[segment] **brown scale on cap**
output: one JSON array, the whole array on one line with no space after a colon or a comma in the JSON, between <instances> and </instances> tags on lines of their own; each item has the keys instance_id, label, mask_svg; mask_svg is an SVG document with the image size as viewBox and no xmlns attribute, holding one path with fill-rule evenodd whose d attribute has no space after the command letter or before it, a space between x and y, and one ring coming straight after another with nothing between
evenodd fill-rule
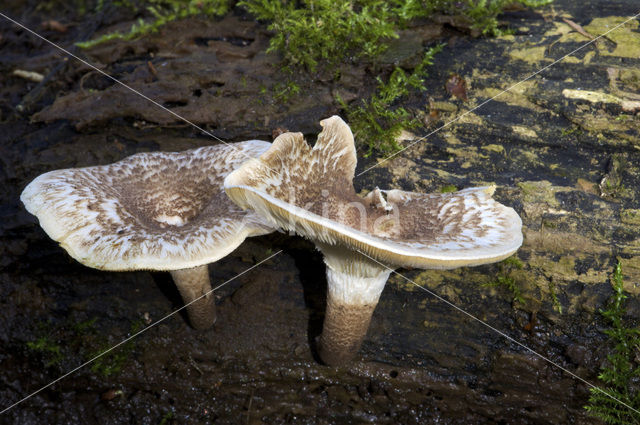
<instances>
[{"instance_id":1,"label":"brown scale on cap","mask_svg":"<svg viewBox=\"0 0 640 425\"><path fill-rule=\"evenodd\" d=\"M472 188L453 193L422 194L396 190L382 191L377 188L365 197L357 196L352 183L357 163L353 136L348 126L339 117L335 116L321 122L323 129L312 149L300 133L286 133L279 136L268 151L256 159L248 161L225 179L225 190L240 207L252 209L275 225L300 234L314 241L323 254L327 266L328 308L318 349L322 359L329 364L341 364L355 355L366 332L371 315L390 272L397 266L445 269L483 264L501 260L513 254L522 243L521 220L514 210L496 202L491 197L495 187Z\"/></svg>"},{"instance_id":2,"label":"brown scale on cap","mask_svg":"<svg viewBox=\"0 0 640 425\"><path fill-rule=\"evenodd\" d=\"M36 178L23 191L21 199L28 211L38 217L41 227L74 258L86 266L111 271L146 270L170 270L186 304L211 291L207 265L225 256L233 250L248 236L268 233L273 230L254 213L243 211L228 199L223 190L223 179L248 158L257 157L270 147L270 143L254 140L230 145L216 145L180 152L158 152L137 154L110 165L52 171ZM215 320L214 296L210 293L187 307L192 325L197 328L208 328Z\"/></svg>"}]
</instances>

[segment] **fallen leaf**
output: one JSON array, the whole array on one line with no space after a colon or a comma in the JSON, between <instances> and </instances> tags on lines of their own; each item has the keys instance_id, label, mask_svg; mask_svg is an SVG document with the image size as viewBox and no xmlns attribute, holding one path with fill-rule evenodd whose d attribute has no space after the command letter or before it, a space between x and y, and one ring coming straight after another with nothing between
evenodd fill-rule
<instances>
[{"instance_id":1,"label":"fallen leaf","mask_svg":"<svg viewBox=\"0 0 640 425\"><path fill-rule=\"evenodd\" d=\"M533 331L535 327L537 317L537 313L538 312L534 311L531 316L530 321L525 325L524 326L524 330L528 331L529 332Z\"/></svg>"},{"instance_id":2,"label":"fallen leaf","mask_svg":"<svg viewBox=\"0 0 640 425\"><path fill-rule=\"evenodd\" d=\"M158 77L158 73L155 67L151 61L147 61L147 65L150 71L156 78Z\"/></svg>"},{"instance_id":3,"label":"fallen leaf","mask_svg":"<svg viewBox=\"0 0 640 425\"><path fill-rule=\"evenodd\" d=\"M462 100L467 100L466 85L466 81L462 77L457 74L452 74L448 79L445 85L445 88L448 93Z\"/></svg>"},{"instance_id":4,"label":"fallen leaf","mask_svg":"<svg viewBox=\"0 0 640 425\"><path fill-rule=\"evenodd\" d=\"M423 119L423 123L427 126L429 126L440 119L440 114L439 110L430 107L429 112L429 113L424 116Z\"/></svg>"}]
</instances>

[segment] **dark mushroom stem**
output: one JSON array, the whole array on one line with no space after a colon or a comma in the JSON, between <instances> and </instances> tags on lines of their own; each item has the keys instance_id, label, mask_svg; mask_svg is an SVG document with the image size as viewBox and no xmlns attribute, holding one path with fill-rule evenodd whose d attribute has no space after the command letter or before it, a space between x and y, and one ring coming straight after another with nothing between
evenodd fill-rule
<instances>
[{"instance_id":1,"label":"dark mushroom stem","mask_svg":"<svg viewBox=\"0 0 640 425\"><path fill-rule=\"evenodd\" d=\"M317 244L324 255L324 260L327 266L327 304L322 333L318 340L318 353L322 361L327 365L336 366L342 365L352 360L357 353L367 333L372 315L390 273L391 269L375 263L358 253L344 248L322 244Z\"/></svg>"},{"instance_id":2,"label":"dark mushroom stem","mask_svg":"<svg viewBox=\"0 0 640 425\"><path fill-rule=\"evenodd\" d=\"M215 301L213 292L211 290L208 267L207 265L203 265L192 268L174 270L170 272L185 304L191 326L196 329L203 330L210 328L216 321Z\"/></svg>"}]
</instances>

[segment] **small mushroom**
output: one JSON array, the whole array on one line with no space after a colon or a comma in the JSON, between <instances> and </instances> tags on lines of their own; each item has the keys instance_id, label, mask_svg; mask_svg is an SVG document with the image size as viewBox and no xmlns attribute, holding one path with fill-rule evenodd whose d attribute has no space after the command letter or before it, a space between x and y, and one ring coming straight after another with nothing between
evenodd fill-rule
<instances>
[{"instance_id":1,"label":"small mushroom","mask_svg":"<svg viewBox=\"0 0 640 425\"><path fill-rule=\"evenodd\" d=\"M321 121L323 128L314 147L310 148L300 133L285 133L277 138L270 149L258 158L249 160L226 178L224 185L227 193L240 207L252 209L275 225L300 234L312 240L324 256L328 286L326 313L318 349L321 359L330 366L348 362L357 352L366 334L373 311L390 273L395 267L413 267L427 269L447 269L496 262L513 254L522 244L521 220L515 211L492 200L494 187L471 188L457 192L426 194L396 190L382 191L377 188L364 197L357 196L352 182L356 165L356 156L353 136L348 126L338 116Z\"/></svg>"},{"instance_id":2,"label":"small mushroom","mask_svg":"<svg viewBox=\"0 0 640 425\"><path fill-rule=\"evenodd\" d=\"M39 219L40 226L75 259L86 266L110 271L154 270L170 272L183 299L187 304L203 295L207 295L187 306L190 323L195 329L206 329L215 322L215 303L211 288L207 265L229 254L249 236L265 234L274 230L255 214L243 211L228 199L222 188L223 179L243 162L264 152L272 145L268 142L252 140L231 145L216 145L175 153L165 152L139 153L109 165L51 171L36 178L22 192L21 199L28 211Z\"/></svg>"}]
</instances>

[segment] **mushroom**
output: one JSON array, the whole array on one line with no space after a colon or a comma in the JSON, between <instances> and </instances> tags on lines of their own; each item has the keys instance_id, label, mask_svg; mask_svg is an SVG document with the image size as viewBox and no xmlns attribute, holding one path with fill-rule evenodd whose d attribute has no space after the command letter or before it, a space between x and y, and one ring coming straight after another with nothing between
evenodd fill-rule
<instances>
[{"instance_id":1,"label":"mushroom","mask_svg":"<svg viewBox=\"0 0 640 425\"><path fill-rule=\"evenodd\" d=\"M398 190L383 191L377 188L364 197L357 196L353 186L356 158L353 136L348 126L337 115L321 122L323 128L314 147L310 148L300 133L284 133L277 138L270 149L258 158L247 161L225 179L224 186L228 196L242 208L251 208L275 225L311 239L323 254L328 285L326 310L322 333L318 341L318 354L327 365L338 365L347 362L356 354L366 334L372 314L391 271L397 267L413 267L425 269L448 269L496 262L513 254L522 244L521 221L516 211L491 199L495 186L471 188L452 193L423 194Z\"/></svg>"},{"instance_id":2,"label":"mushroom","mask_svg":"<svg viewBox=\"0 0 640 425\"><path fill-rule=\"evenodd\" d=\"M260 155L271 146L268 142L252 140L231 145L208 146L182 152L139 153L109 165L51 171L36 178L22 191L21 200L28 211L39 219L40 226L75 259L86 266L109 271L153 270L169 271L185 303L191 325L197 329L206 329L215 322L215 303L211 288L207 265L227 255L243 242L246 237L269 233L274 230L254 213L243 211L228 199L222 188L223 179L246 159Z\"/></svg>"}]
</instances>

